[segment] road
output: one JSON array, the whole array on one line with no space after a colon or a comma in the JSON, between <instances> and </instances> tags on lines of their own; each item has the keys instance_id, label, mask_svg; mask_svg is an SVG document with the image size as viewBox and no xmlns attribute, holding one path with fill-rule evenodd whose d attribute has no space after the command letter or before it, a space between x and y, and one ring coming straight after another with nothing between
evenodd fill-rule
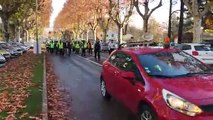
<instances>
[{"instance_id":1,"label":"road","mask_svg":"<svg viewBox=\"0 0 213 120\"><path fill-rule=\"evenodd\" d=\"M55 72L59 78L60 84L62 86L66 89L67 89L70 94L72 98L72 100L70 100L72 104L71 106L74 113L78 120L134 120L136 119L134 115L133 115L124 107L115 100L113 99L109 102L103 100L100 93L99 86L100 88L99 82L101 67L92 63L88 61L83 58L76 55L72 55L71 57L50 56L53 61L55 69Z\"/></svg>"}]
</instances>

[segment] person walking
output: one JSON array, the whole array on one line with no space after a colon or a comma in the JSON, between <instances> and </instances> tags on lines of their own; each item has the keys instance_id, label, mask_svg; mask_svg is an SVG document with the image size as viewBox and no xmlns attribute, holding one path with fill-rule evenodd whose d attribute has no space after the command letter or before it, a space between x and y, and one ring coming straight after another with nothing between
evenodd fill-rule
<instances>
[{"instance_id":1,"label":"person walking","mask_svg":"<svg viewBox=\"0 0 213 120\"><path fill-rule=\"evenodd\" d=\"M68 41L67 44L67 49L68 55L71 55L71 52L72 46L70 41Z\"/></svg>"},{"instance_id":2,"label":"person walking","mask_svg":"<svg viewBox=\"0 0 213 120\"><path fill-rule=\"evenodd\" d=\"M98 57L98 61L100 61L100 55L101 47L100 42L97 38L94 48L95 56L94 56L97 61L97 57Z\"/></svg>"},{"instance_id":3,"label":"person walking","mask_svg":"<svg viewBox=\"0 0 213 120\"><path fill-rule=\"evenodd\" d=\"M50 44L50 53L53 54L54 49L55 45L53 41L51 41Z\"/></svg>"},{"instance_id":4,"label":"person walking","mask_svg":"<svg viewBox=\"0 0 213 120\"><path fill-rule=\"evenodd\" d=\"M88 42L88 51L89 55L92 55L92 44L90 40Z\"/></svg>"},{"instance_id":5,"label":"person walking","mask_svg":"<svg viewBox=\"0 0 213 120\"><path fill-rule=\"evenodd\" d=\"M86 56L87 43L86 41L83 41L82 46L82 56Z\"/></svg>"},{"instance_id":6,"label":"person walking","mask_svg":"<svg viewBox=\"0 0 213 120\"><path fill-rule=\"evenodd\" d=\"M81 42L77 41L75 45L75 53L78 54L79 54L80 48L80 44L79 43Z\"/></svg>"},{"instance_id":7,"label":"person walking","mask_svg":"<svg viewBox=\"0 0 213 120\"><path fill-rule=\"evenodd\" d=\"M58 46L60 55L63 55L64 53L64 44L61 40L58 42Z\"/></svg>"},{"instance_id":8,"label":"person walking","mask_svg":"<svg viewBox=\"0 0 213 120\"><path fill-rule=\"evenodd\" d=\"M54 49L56 56L58 54L59 50L59 46L58 45L59 41L55 41L54 44Z\"/></svg>"}]
</instances>

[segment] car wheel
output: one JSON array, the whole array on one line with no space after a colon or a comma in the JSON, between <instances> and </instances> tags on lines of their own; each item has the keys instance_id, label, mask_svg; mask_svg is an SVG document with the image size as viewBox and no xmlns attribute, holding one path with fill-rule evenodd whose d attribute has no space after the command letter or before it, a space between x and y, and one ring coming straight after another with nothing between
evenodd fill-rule
<instances>
[{"instance_id":1,"label":"car wheel","mask_svg":"<svg viewBox=\"0 0 213 120\"><path fill-rule=\"evenodd\" d=\"M110 100L111 96L110 95L107 91L106 86L106 84L104 80L101 80L101 86L100 84L101 93L102 97L106 100Z\"/></svg>"},{"instance_id":2,"label":"car wheel","mask_svg":"<svg viewBox=\"0 0 213 120\"><path fill-rule=\"evenodd\" d=\"M153 110L148 106L147 105L143 105L141 108L139 115L139 120L157 120L157 116Z\"/></svg>"}]
</instances>

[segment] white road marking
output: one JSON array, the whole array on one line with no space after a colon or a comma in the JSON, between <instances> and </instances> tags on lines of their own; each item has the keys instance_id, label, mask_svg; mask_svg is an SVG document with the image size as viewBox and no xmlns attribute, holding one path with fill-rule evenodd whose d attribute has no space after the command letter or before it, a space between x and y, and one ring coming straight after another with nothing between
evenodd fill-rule
<instances>
[{"instance_id":1,"label":"white road marking","mask_svg":"<svg viewBox=\"0 0 213 120\"><path fill-rule=\"evenodd\" d=\"M77 56L86 60L100 67L102 67L102 65L87 58L85 58L81 56L77 55Z\"/></svg>"}]
</instances>

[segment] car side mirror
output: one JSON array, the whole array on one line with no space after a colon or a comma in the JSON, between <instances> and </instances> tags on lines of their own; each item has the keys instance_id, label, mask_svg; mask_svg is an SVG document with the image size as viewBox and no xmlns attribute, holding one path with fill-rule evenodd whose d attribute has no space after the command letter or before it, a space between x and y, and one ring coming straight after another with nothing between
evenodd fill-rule
<instances>
[{"instance_id":1,"label":"car side mirror","mask_svg":"<svg viewBox=\"0 0 213 120\"><path fill-rule=\"evenodd\" d=\"M122 72L121 74L121 78L122 77L125 79L130 80L134 80L135 78L135 74L132 72Z\"/></svg>"}]
</instances>

